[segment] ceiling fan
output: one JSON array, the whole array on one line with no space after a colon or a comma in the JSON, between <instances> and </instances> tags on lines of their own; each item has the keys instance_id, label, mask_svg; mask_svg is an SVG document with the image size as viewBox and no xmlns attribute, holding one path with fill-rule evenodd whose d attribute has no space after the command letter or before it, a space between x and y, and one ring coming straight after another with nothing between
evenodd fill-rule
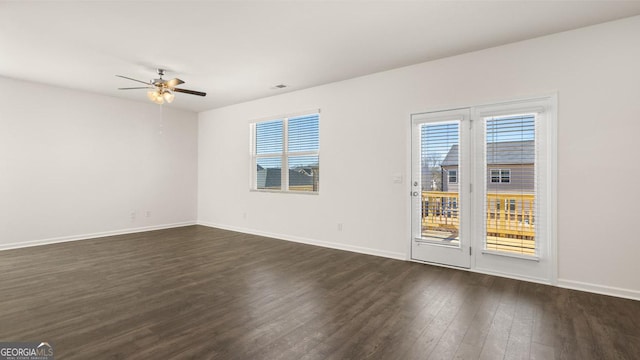
<instances>
[{"instance_id":1,"label":"ceiling fan","mask_svg":"<svg viewBox=\"0 0 640 360\"><path fill-rule=\"evenodd\" d=\"M149 99L156 104L163 104L164 102L171 103L174 99L175 96L173 92L183 93L200 96L206 96L205 92L190 90L175 87L185 82L183 80L176 78L170 80L166 80L161 77L165 74L165 69L157 69L159 77L158 79L154 79L147 82L120 75L115 75L119 77L148 85L144 87L135 87L117 88L120 90L143 89L150 89L147 93Z\"/></svg>"}]
</instances>

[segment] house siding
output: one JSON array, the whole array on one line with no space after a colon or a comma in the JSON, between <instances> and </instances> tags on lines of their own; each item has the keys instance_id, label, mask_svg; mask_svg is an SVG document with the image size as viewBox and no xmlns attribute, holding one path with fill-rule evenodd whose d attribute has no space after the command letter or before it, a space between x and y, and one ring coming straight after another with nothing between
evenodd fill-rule
<instances>
[{"instance_id":1,"label":"house siding","mask_svg":"<svg viewBox=\"0 0 640 360\"><path fill-rule=\"evenodd\" d=\"M532 164L507 164L509 165L492 164L487 167L486 179L487 191L493 193L534 193L535 186L534 165ZM510 183L491 183L491 170L495 169L509 169L511 173ZM449 184L446 174L449 170L457 169L457 166L443 166L445 173L445 180L443 184L443 191L452 192L458 192L461 175L458 171L458 183ZM461 177L465 177L463 173Z\"/></svg>"}]
</instances>

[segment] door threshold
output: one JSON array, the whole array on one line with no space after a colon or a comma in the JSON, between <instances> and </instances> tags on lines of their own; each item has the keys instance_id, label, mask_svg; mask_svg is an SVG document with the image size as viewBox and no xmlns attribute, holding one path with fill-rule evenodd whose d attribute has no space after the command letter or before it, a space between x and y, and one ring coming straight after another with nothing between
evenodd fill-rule
<instances>
[{"instance_id":1,"label":"door threshold","mask_svg":"<svg viewBox=\"0 0 640 360\"><path fill-rule=\"evenodd\" d=\"M423 264L431 265L448 268L462 270L473 271L468 267L464 267L451 265L442 263L425 261L418 259L412 258L409 260L412 262Z\"/></svg>"}]
</instances>

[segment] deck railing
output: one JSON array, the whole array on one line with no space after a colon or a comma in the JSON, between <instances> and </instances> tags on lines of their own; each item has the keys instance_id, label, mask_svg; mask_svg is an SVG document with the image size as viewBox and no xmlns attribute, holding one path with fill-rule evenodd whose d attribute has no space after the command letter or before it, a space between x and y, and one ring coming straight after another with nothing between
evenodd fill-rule
<instances>
[{"instance_id":1,"label":"deck railing","mask_svg":"<svg viewBox=\"0 0 640 360\"><path fill-rule=\"evenodd\" d=\"M535 236L535 209L534 204L535 198L534 194L488 193L486 203L486 220L487 236L494 237L507 238L533 241ZM447 231L457 233L459 228L459 193L434 191L422 191L422 218L423 230Z\"/></svg>"}]
</instances>

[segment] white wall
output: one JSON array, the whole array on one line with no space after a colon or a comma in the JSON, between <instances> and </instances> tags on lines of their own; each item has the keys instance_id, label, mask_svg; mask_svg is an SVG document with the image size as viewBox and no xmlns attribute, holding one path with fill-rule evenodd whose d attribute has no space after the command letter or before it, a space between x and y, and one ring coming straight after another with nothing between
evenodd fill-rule
<instances>
[{"instance_id":1,"label":"white wall","mask_svg":"<svg viewBox=\"0 0 640 360\"><path fill-rule=\"evenodd\" d=\"M561 285L640 298L640 279L637 266L640 246L637 224L640 189L636 184L640 174L637 146L640 127L640 48L637 44L640 31L640 16L399 69L205 112L199 115L199 192L198 217L200 223L406 259L409 245L409 186L405 178L409 171L409 118L411 113L491 102L557 92L559 96L559 124L558 223L559 279ZM321 180L319 196L249 192L249 122L253 119L314 108L321 108ZM405 177L403 184L392 183L394 173L402 173ZM342 232L337 231L337 223L345 224Z\"/></svg>"},{"instance_id":2,"label":"white wall","mask_svg":"<svg viewBox=\"0 0 640 360\"><path fill-rule=\"evenodd\" d=\"M4 78L0 78L0 249L130 231L143 228L158 228L196 220L197 188L197 114L150 104L141 103ZM137 214L135 219L130 218L133 211Z\"/></svg>"}]
</instances>

